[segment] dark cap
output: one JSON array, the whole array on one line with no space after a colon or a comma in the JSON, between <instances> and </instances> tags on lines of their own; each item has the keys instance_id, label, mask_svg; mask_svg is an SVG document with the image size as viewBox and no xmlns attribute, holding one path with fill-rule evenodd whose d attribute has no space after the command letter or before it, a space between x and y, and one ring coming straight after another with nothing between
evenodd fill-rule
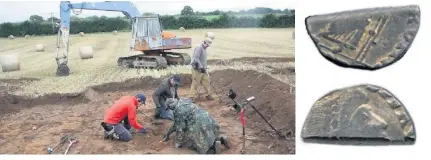
<instances>
[{"instance_id":1,"label":"dark cap","mask_svg":"<svg viewBox=\"0 0 431 160\"><path fill-rule=\"evenodd\" d=\"M174 85L175 84L179 85L180 83L180 76L177 74L176 74L171 77L174 81Z\"/></svg>"},{"instance_id":2,"label":"dark cap","mask_svg":"<svg viewBox=\"0 0 431 160\"><path fill-rule=\"evenodd\" d=\"M146 104L146 98L144 94L137 94L136 96L138 100L139 101L144 104Z\"/></svg>"}]
</instances>

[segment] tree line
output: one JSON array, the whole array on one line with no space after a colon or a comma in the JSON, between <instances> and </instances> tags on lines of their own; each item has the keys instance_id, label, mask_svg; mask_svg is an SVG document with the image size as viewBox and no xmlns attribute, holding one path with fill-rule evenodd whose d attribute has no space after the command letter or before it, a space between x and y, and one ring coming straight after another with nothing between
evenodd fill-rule
<instances>
[{"instance_id":1,"label":"tree line","mask_svg":"<svg viewBox=\"0 0 431 160\"><path fill-rule=\"evenodd\" d=\"M244 17L233 16L226 13L223 13L217 18L210 20L206 20L205 18L197 16L180 16L178 19L173 16L161 16L160 20L163 25L164 29L177 29L183 27L187 29L210 28L259 28L257 27L266 28L290 28L295 26L295 15L281 15L281 16L274 14L268 14L262 17L248 17L244 16Z\"/></svg>"},{"instance_id":2,"label":"tree line","mask_svg":"<svg viewBox=\"0 0 431 160\"><path fill-rule=\"evenodd\" d=\"M272 10L257 8L251 11L268 12L268 13L261 17L245 16L238 16L221 11L218 17L210 20L205 19L202 15L196 14L190 6L185 6L179 17L168 15L159 16L163 29L179 29L181 26L187 29L210 28L255 28L259 27L264 28L289 28L295 26L295 13L291 9L290 14L278 14L276 10ZM114 30L123 31L127 31L131 30L131 20L123 17L112 17L100 16L102 17L95 16L83 18L72 16L71 19L70 34L76 34L80 32L88 33L103 32L110 32ZM53 27L53 23L59 23L59 19L54 17L44 20L42 16L34 15L25 21L20 23L9 23L9 22L0 24L0 37L7 37L10 35L18 36L33 35L51 35L57 33L58 28Z\"/></svg>"},{"instance_id":3,"label":"tree line","mask_svg":"<svg viewBox=\"0 0 431 160\"><path fill-rule=\"evenodd\" d=\"M194 12L194 14L199 15L219 15L223 13L240 15L247 14L285 14L290 14L294 13L295 10L284 9L284 10L277 9L275 10L271 8L261 7L257 7L252 9L246 10L241 10L237 12L231 11L225 12L218 10L217 10L210 12Z\"/></svg>"}]
</instances>

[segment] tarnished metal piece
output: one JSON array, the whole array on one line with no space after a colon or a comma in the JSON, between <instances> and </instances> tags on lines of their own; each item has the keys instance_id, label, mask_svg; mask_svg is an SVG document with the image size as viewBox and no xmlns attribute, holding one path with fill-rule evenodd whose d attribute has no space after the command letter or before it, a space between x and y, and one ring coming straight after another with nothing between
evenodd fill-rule
<instances>
[{"instance_id":1,"label":"tarnished metal piece","mask_svg":"<svg viewBox=\"0 0 431 160\"><path fill-rule=\"evenodd\" d=\"M341 144L345 143L352 144L356 143L369 144L389 144L394 143L409 144L413 144L416 138L415 127L413 121L408 112L401 102L391 93L387 90L378 86L367 84L363 84L344 88L333 91L320 98L313 106L310 111L303 126L301 135L304 141L323 143L337 143ZM345 141L336 141L338 140L347 140Z\"/></svg>"},{"instance_id":2,"label":"tarnished metal piece","mask_svg":"<svg viewBox=\"0 0 431 160\"><path fill-rule=\"evenodd\" d=\"M379 69L392 64L402 58L407 51L414 39L418 31L420 24L420 10L418 5L410 5L409 6L393 7L388 7L374 8L340 12L330 14L310 16L305 19L308 33L321 54L330 61L340 66L344 67L371 70Z\"/></svg>"}]
</instances>

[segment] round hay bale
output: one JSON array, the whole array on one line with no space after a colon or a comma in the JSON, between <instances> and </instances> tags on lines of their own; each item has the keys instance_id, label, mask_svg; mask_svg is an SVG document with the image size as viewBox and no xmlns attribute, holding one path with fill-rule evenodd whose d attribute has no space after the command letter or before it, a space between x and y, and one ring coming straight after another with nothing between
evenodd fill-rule
<instances>
[{"instance_id":1,"label":"round hay bale","mask_svg":"<svg viewBox=\"0 0 431 160\"><path fill-rule=\"evenodd\" d=\"M11 54L7 55L1 55L0 58L0 63L2 67L2 71L5 72L15 71L20 70L20 68L19 55L15 54Z\"/></svg>"},{"instance_id":2,"label":"round hay bale","mask_svg":"<svg viewBox=\"0 0 431 160\"><path fill-rule=\"evenodd\" d=\"M84 36L84 32L80 32L79 35L79 36L83 37Z\"/></svg>"},{"instance_id":3,"label":"round hay bale","mask_svg":"<svg viewBox=\"0 0 431 160\"><path fill-rule=\"evenodd\" d=\"M180 27L180 29L178 29L182 32L185 32L185 28L184 27Z\"/></svg>"},{"instance_id":4,"label":"round hay bale","mask_svg":"<svg viewBox=\"0 0 431 160\"><path fill-rule=\"evenodd\" d=\"M80 47L79 52L81 59L89 59L93 58L93 48L90 46L86 46L84 47Z\"/></svg>"},{"instance_id":5,"label":"round hay bale","mask_svg":"<svg viewBox=\"0 0 431 160\"><path fill-rule=\"evenodd\" d=\"M118 33L117 29L116 31L115 29L113 32L114 35L117 35Z\"/></svg>"},{"instance_id":6,"label":"round hay bale","mask_svg":"<svg viewBox=\"0 0 431 160\"><path fill-rule=\"evenodd\" d=\"M206 32L205 35L205 37L211 38L213 41L215 37L215 34L212 32Z\"/></svg>"},{"instance_id":7,"label":"round hay bale","mask_svg":"<svg viewBox=\"0 0 431 160\"><path fill-rule=\"evenodd\" d=\"M295 31L293 31L292 34L292 39L295 39Z\"/></svg>"},{"instance_id":8,"label":"round hay bale","mask_svg":"<svg viewBox=\"0 0 431 160\"><path fill-rule=\"evenodd\" d=\"M44 52L45 50L44 44L37 44L36 47L36 52Z\"/></svg>"},{"instance_id":9,"label":"round hay bale","mask_svg":"<svg viewBox=\"0 0 431 160\"><path fill-rule=\"evenodd\" d=\"M8 38L12 40L15 38L13 35L10 35Z\"/></svg>"},{"instance_id":10,"label":"round hay bale","mask_svg":"<svg viewBox=\"0 0 431 160\"><path fill-rule=\"evenodd\" d=\"M25 39L29 39L30 37L30 35L25 35Z\"/></svg>"}]
</instances>

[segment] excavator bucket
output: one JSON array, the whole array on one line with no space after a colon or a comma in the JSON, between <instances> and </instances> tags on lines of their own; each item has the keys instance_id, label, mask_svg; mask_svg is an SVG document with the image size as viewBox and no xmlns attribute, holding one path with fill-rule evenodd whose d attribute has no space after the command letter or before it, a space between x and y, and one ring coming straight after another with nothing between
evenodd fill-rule
<instances>
[{"instance_id":1,"label":"excavator bucket","mask_svg":"<svg viewBox=\"0 0 431 160\"><path fill-rule=\"evenodd\" d=\"M56 75L59 76L66 76L70 75L70 70L68 66L66 65L68 64L59 64L57 70Z\"/></svg>"}]
</instances>

